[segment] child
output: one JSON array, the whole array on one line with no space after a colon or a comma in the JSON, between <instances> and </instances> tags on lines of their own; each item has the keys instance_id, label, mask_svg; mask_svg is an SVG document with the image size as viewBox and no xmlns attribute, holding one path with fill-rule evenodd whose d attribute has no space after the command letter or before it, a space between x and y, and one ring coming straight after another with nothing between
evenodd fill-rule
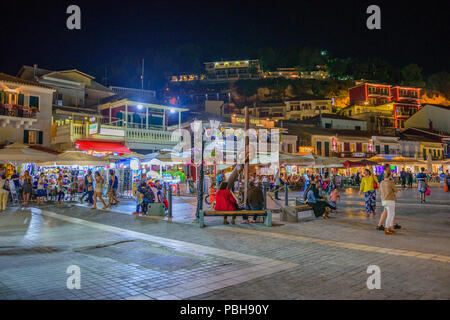
<instances>
[{"instance_id":1,"label":"child","mask_svg":"<svg viewBox=\"0 0 450 320\"><path fill-rule=\"evenodd\" d=\"M144 195L143 193L139 193L136 202L136 211L132 214L137 215L144 212L143 209L144 204L143 203Z\"/></svg>"},{"instance_id":2,"label":"child","mask_svg":"<svg viewBox=\"0 0 450 320\"><path fill-rule=\"evenodd\" d=\"M211 208L214 209L215 203L216 187L216 185L212 183L209 190L209 199Z\"/></svg>"},{"instance_id":3,"label":"child","mask_svg":"<svg viewBox=\"0 0 450 320\"><path fill-rule=\"evenodd\" d=\"M337 202L340 201L340 194L337 188L334 188L330 195L330 204L334 209L332 210L336 211L337 207Z\"/></svg>"},{"instance_id":4,"label":"child","mask_svg":"<svg viewBox=\"0 0 450 320\"><path fill-rule=\"evenodd\" d=\"M47 195L46 193L45 186L47 183L44 173L41 173L39 179L38 178L37 191L37 204L40 205L41 203L44 204L44 199Z\"/></svg>"}]
</instances>

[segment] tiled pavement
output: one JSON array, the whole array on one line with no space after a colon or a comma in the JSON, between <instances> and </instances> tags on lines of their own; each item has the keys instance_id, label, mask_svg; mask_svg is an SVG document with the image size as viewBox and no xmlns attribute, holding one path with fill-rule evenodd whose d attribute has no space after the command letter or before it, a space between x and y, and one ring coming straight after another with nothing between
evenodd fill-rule
<instances>
[{"instance_id":1,"label":"tiled pavement","mask_svg":"<svg viewBox=\"0 0 450 320\"><path fill-rule=\"evenodd\" d=\"M118 208L107 211L89 210L80 205L44 206L40 209L11 208L5 213L0 213L0 299L333 299L450 299L449 195L436 188L426 205L417 204L415 190L401 191L397 212L398 221L404 227L395 236L387 236L374 230L375 218L366 218L362 212L363 205L355 190L350 189L343 194L342 213L327 221L308 219L297 224L285 224L269 228L258 225L222 226L219 219L211 218L206 221L209 227L202 229L191 223L195 208L195 198L174 198L174 220L170 222L129 215L132 203L124 203ZM70 264L81 267L81 289L66 289L66 269ZM374 264L381 268L381 290L367 290L367 267Z\"/></svg>"}]
</instances>

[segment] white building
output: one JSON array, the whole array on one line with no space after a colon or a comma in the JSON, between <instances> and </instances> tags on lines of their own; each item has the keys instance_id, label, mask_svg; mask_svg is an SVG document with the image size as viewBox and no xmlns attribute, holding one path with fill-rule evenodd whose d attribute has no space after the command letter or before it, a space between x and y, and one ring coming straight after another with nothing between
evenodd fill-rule
<instances>
[{"instance_id":1,"label":"white building","mask_svg":"<svg viewBox=\"0 0 450 320\"><path fill-rule=\"evenodd\" d=\"M387 156L385 157L394 156L402 156L402 147L400 141L400 137L392 136L372 136L373 143L376 154L380 156ZM404 150L409 149L409 145L407 148L405 144Z\"/></svg>"},{"instance_id":2,"label":"white building","mask_svg":"<svg viewBox=\"0 0 450 320\"><path fill-rule=\"evenodd\" d=\"M429 129L433 130L437 132L450 133L450 106L436 105L428 104L424 104L421 109L408 118L405 123L405 128L416 128Z\"/></svg>"},{"instance_id":3,"label":"white building","mask_svg":"<svg viewBox=\"0 0 450 320\"><path fill-rule=\"evenodd\" d=\"M55 89L48 86L2 73L0 73L0 144L7 144L16 142L25 144L36 145L40 145L46 147L50 147L50 135L52 112L52 99Z\"/></svg>"},{"instance_id":4,"label":"white building","mask_svg":"<svg viewBox=\"0 0 450 320\"><path fill-rule=\"evenodd\" d=\"M363 131L367 131L367 124L365 120L357 119L350 118L345 116L341 116L334 114L323 114L321 115L317 115L311 118L304 120L298 122L305 125L312 125L316 127L328 129L350 130Z\"/></svg>"}]
</instances>

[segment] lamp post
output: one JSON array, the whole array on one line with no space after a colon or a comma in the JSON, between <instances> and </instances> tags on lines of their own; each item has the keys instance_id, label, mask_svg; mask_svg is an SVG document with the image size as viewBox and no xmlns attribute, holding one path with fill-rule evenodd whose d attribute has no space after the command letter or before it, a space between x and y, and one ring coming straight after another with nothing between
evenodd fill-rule
<instances>
[{"instance_id":1,"label":"lamp post","mask_svg":"<svg viewBox=\"0 0 450 320\"><path fill-rule=\"evenodd\" d=\"M197 201L196 218L195 222L199 222L199 218L200 212L203 208L203 197L204 189L203 191L204 179L204 157L203 152L205 143L203 137L203 124L202 122L201 133L202 137L201 138L201 151L200 149L201 155L201 162L199 168L200 173L199 175L198 188Z\"/></svg>"}]
</instances>

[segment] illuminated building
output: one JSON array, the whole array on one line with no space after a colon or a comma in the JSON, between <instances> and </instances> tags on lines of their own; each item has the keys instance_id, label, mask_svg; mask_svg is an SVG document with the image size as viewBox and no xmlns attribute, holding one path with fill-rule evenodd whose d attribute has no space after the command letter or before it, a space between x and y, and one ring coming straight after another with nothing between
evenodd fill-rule
<instances>
[{"instance_id":1,"label":"illuminated building","mask_svg":"<svg viewBox=\"0 0 450 320\"><path fill-rule=\"evenodd\" d=\"M235 81L241 79L261 79L261 69L260 65L259 60L237 60L235 61L205 62L205 68L207 80L216 81Z\"/></svg>"},{"instance_id":2,"label":"illuminated building","mask_svg":"<svg viewBox=\"0 0 450 320\"><path fill-rule=\"evenodd\" d=\"M399 129L405 128L405 121L421 108L420 88L415 88L399 86L394 86L382 84L366 83L358 85L349 89L350 105L375 107L376 106L385 105L391 107L394 121L394 128ZM348 116L354 116L352 113Z\"/></svg>"}]
</instances>

